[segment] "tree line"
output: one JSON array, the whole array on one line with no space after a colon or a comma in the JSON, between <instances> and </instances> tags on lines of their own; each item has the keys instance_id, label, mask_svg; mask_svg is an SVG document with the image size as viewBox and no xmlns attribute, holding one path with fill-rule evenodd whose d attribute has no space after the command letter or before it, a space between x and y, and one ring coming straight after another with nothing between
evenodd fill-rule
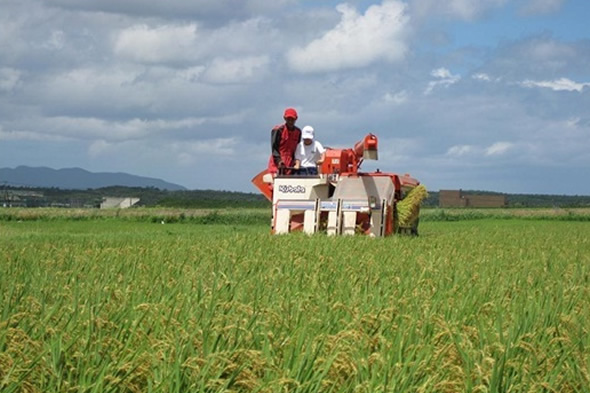
<instances>
[{"instance_id":1,"label":"tree line","mask_svg":"<svg viewBox=\"0 0 590 393\"><path fill-rule=\"evenodd\" d=\"M141 199L137 206L155 207L186 208L263 208L270 207L270 203L261 194L218 190L192 190L174 191L164 190L152 187L137 187L115 186L94 189L78 190L73 190L54 188L36 188L5 186L0 189L0 206L49 207L75 207L86 208L99 207L105 197L133 197ZM506 195L508 207L590 207L590 196L585 196L530 194L503 194L486 191L475 191L463 190L466 194L485 195ZM424 207L439 207L439 193L431 190L427 199L422 202Z\"/></svg>"}]
</instances>

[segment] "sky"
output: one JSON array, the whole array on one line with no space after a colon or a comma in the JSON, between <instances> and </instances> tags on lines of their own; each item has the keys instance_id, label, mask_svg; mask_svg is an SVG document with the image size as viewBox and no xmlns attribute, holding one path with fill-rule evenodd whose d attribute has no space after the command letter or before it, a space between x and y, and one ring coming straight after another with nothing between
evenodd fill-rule
<instances>
[{"instance_id":1,"label":"sky","mask_svg":"<svg viewBox=\"0 0 590 393\"><path fill-rule=\"evenodd\" d=\"M257 192L250 180L266 167L270 153L270 130L281 123L284 109L292 106L299 112L298 126L314 126L317 141L331 148L349 148L370 132L379 137L379 161L366 161L361 168L412 175L430 190L455 189L541 194L590 195L590 30L585 19L590 15L589 0L418 0L347 1L273 0L171 0L164 2L133 0L0 0L0 167L41 166L57 169L78 167L94 172L121 172L162 179L188 188Z\"/></svg>"}]
</instances>

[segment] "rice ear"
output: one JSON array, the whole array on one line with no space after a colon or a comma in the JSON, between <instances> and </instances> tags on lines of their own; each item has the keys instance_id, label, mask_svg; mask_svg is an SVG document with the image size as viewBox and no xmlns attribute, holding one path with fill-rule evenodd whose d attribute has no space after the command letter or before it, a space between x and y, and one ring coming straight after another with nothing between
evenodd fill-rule
<instances>
[{"instance_id":1,"label":"rice ear","mask_svg":"<svg viewBox=\"0 0 590 393\"><path fill-rule=\"evenodd\" d=\"M419 185L414 188L400 201L396 203L397 208L398 218L400 227L410 227L414 221L418 218L421 203L428 195L425 185Z\"/></svg>"}]
</instances>

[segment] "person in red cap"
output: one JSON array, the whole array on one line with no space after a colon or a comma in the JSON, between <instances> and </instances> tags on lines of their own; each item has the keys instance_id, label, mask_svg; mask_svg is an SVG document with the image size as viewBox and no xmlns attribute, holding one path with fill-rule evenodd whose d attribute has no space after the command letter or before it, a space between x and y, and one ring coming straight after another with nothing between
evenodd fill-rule
<instances>
[{"instance_id":1,"label":"person in red cap","mask_svg":"<svg viewBox=\"0 0 590 393\"><path fill-rule=\"evenodd\" d=\"M285 123L274 127L271 131L271 155L268 166L268 172L274 174L278 173L287 174L291 173L290 167L293 167L295 150L301 139L301 129L294 125L298 117L296 110L292 108L287 108L283 116Z\"/></svg>"}]
</instances>

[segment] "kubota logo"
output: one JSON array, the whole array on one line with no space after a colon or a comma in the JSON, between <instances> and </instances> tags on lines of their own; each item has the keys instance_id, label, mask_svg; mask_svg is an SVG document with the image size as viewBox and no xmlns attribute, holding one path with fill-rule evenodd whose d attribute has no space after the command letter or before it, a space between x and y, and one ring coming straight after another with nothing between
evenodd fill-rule
<instances>
[{"instance_id":1,"label":"kubota logo","mask_svg":"<svg viewBox=\"0 0 590 393\"><path fill-rule=\"evenodd\" d=\"M280 185L279 188L279 192L284 193L304 193L306 192L306 188L300 185L295 186L289 185Z\"/></svg>"}]
</instances>

